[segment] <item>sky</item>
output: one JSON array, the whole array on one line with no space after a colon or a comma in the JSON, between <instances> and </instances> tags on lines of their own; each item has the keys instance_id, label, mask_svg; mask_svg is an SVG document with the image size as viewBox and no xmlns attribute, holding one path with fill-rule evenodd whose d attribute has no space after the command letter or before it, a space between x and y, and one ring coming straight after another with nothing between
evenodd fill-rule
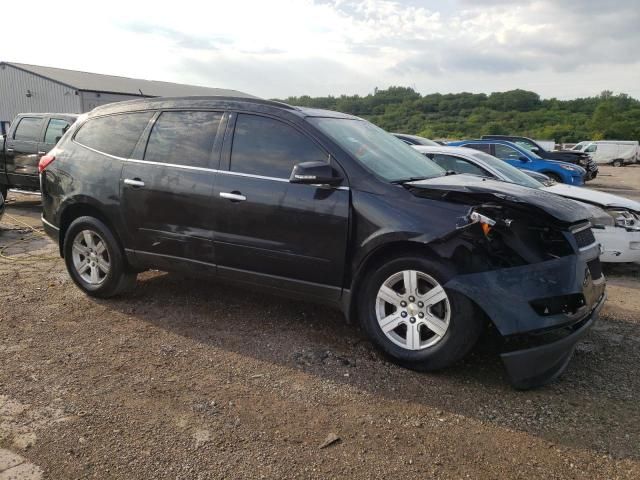
<instances>
[{"instance_id":1,"label":"sky","mask_svg":"<svg viewBox=\"0 0 640 480\"><path fill-rule=\"evenodd\" d=\"M33 0L28 2L7 2L1 13L3 42L0 46L0 61L11 61L132 77L235 89L269 99L305 95L315 96L365 94L394 85L412 87L421 93L490 92L521 88L537 92L544 98L557 97L563 99L597 95L604 90L626 93L640 99L640 0L541 0L537 1L477 0L436 1L432 0L182 0L145 2L132 0L88 1L67 0L59 2Z\"/></svg>"}]
</instances>

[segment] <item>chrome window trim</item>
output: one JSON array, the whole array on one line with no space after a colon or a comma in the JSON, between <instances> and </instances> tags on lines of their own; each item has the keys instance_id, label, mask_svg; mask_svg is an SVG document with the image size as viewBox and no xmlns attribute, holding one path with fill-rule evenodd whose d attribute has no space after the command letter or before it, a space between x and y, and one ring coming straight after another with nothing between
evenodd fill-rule
<instances>
[{"instance_id":1,"label":"chrome window trim","mask_svg":"<svg viewBox=\"0 0 640 480\"><path fill-rule=\"evenodd\" d=\"M74 140L72 142L96 153L118 160L130 163L145 164L183 169L189 170L223 174L251 178L274 181L285 183L289 183L289 179L285 178L266 176L236 172L200 167L167 163L136 159L124 158L109 154L84 145ZM333 189L347 191L351 189L347 186L340 186Z\"/></svg>"},{"instance_id":2,"label":"chrome window trim","mask_svg":"<svg viewBox=\"0 0 640 480\"><path fill-rule=\"evenodd\" d=\"M149 160L129 159L124 159L124 161L131 163L146 164L160 166L164 166L183 169L198 171L212 172L215 173L219 171L217 170L204 167L199 167L187 165L174 164L170 163L150 161Z\"/></svg>"},{"instance_id":3,"label":"chrome window trim","mask_svg":"<svg viewBox=\"0 0 640 480\"><path fill-rule=\"evenodd\" d=\"M72 142L72 143L76 144L91 151L108 157L111 158L122 161L127 161L127 159L125 158L106 153L85 145L77 141L73 137Z\"/></svg>"}]
</instances>

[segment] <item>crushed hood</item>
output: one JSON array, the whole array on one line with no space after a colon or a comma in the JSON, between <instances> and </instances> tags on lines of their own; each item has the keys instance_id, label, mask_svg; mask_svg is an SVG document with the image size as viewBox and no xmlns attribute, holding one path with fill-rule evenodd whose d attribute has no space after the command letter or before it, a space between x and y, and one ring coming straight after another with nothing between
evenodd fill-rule
<instances>
[{"instance_id":1,"label":"crushed hood","mask_svg":"<svg viewBox=\"0 0 640 480\"><path fill-rule=\"evenodd\" d=\"M511 183L493 180L473 175L461 174L459 175L450 175L412 182L404 184L414 195L429 198L473 205L490 202L510 204L515 207L526 208L527 206L541 210L559 221L571 224L587 220L591 214L579 203L541 190L525 187Z\"/></svg>"},{"instance_id":2,"label":"crushed hood","mask_svg":"<svg viewBox=\"0 0 640 480\"><path fill-rule=\"evenodd\" d=\"M640 212L640 202L629 199L616 195L582 187L578 187L562 184L555 184L548 187L543 187L543 190L559 195L579 201L584 201L602 207L615 207L628 209L636 212Z\"/></svg>"}]
</instances>

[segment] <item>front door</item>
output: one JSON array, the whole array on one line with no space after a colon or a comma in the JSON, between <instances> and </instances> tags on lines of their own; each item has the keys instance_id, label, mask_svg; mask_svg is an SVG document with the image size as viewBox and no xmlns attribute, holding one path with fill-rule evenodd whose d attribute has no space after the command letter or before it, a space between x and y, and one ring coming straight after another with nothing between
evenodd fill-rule
<instances>
[{"instance_id":1,"label":"front door","mask_svg":"<svg viewBox=\"0 0 640 480\"><path fill-rule=\"evenodd\" d=\"M248 114L240 114L232 120L225 141L222 172L217 177L212 206L216 214L216 260L219 276L290 290L298 290L312 296L337 299L342 291L349 218L350 193L346 185L334 188L289 183L288 179L295 164L307 161L331 161L328 153L319 144L297 128L274 118Z\"/></svg>"},{"instance_id":2,"label":"front door","mask_svg":"<svg viewBox=\"0 0 640 480\"><path fill-rule=\"evenodd\" d=\"M130 239L128 247L134 250L138 260L161 268L212 271L214 267L212 222L215 217L211 208L211 199L217 165L214 152L218 146L216 140L223 116L221 112L205 111L165 111L158 116L150 131L148 141L140 159L130 159L126 161L122 173L122 200L126 226Z\"/></svg>"},{"instance_id":3,"label":"front door","mask_svg":"<svg viewBox=\"0 0 640 480\"><path fill-rule=\"evenodd\" d=\"M5 144L6 172L10 186L29 188L39 188L38 165L40 156L38 148L42 138L42 132L44 120L42 117L23 117L18 120L16 128L11 130Z\"/></svg>"}]
</instances>

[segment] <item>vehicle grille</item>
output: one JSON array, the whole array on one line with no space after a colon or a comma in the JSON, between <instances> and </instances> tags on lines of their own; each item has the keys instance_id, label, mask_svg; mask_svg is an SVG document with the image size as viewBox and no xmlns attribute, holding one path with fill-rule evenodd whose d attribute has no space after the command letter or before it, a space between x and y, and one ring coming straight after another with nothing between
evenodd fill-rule
<instances>
[{"instance_id":1,"label":"vehicle grille","mask_svg":"<svg viewBox=\"0 0 640 480\"><path fill-rule=\"evenodd\" d=\"M601 278L603 275L602 270L602 266L599 258L595 258L587 263L591 276L593 280L597 280Z\"/></svg>"},{"instance_id":2,"label":"vehicle grille","mask_svg":"<svg viewBox=\"0 0 640 480\"><path fill-rule=\"evenodd\" d=\"M574 237L577 243L579 249L590 245L595 243L595 238L591 228L586 228L573 233Z\"/></svg>"}]
</instances>

